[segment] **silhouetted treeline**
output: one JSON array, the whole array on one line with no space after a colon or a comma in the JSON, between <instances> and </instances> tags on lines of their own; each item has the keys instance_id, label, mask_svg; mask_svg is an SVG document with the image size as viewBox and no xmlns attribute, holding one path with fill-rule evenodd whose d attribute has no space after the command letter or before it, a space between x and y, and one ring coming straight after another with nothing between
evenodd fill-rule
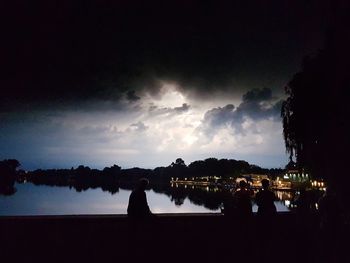
<instances>
[{"instance_id":1,"label":"silhouetted treeline","mask_svg":"<svg viewBox=\"0 0 350 263\"><path fill-rule=\"evenodd\" d=\"M7 160L0 161L0 195L9 195L14 194L16 190L14 186L16 181L18 177L18 173L17 169L20 165L21 164L17 161L19 160L11 159L5 159Z\"/></svg>"},{"instance_id":2,"label":"silhouetted treeline","mask_svg":"<svg viewBox=\"0 0 350 263\"><path fill-rule=\"evenodd\" d=\"M171 187L170 182L171 179L181 179L194 177L198 178L210 176L220 176L224 178L235 178L242 174L251 173L263 173L273 177L282 173L283 169L264 169L260 167L241 160L208 158L204 160L195 161L187 165L180 157L166 167L158 167L154 169L144 169L140 168L122 169L117 165L106 167L102 170L94 169L81 165L76 168L66 169L50 169L44 170L40 169L25 173L21 170L17 170L20 164L17 160L5 160L0 163L1 172L0 174L2 194L10 195L15 193L15 181L20 182L25 180L37 185L60 186L73 188L78 192L86 190L90 188L100 188L113 194L118 192L120 188L130 190L134 188L138 180L143 177L149 179L150 183L148 187L157 193L161 193L167 195L177 206L181 206L184 202L186 198L193 203L207 208L213 210L219 209L223 199L223 192L219 191L213 191L213 188L189 187Z\"/></svg>"},{"instance_id":3,"label":"silhouetted treeline","mask_svg":"<svg viewBox=\"0 0 350 263\"><path fill-rule=\"evenodd\" d=\"M230 159L224 159L208 158L204 160L200 160L192 162L187 166L181 158L177 158L175 162L171 163L168 167L158 167L153 170L155 177L163 179L168 180L172 177L176 177L182 179L188 177L200 177L215 176L219 176L223 178L233 177L237 177L242 174L252 173L267 174L274 177L275 176L282 173L284 171L281 169L265 169L255 165L250 164L246 161Z\"/></svg>"},{"instance_id":4,"label":"silhouetted treeline","mask_svg":"<svg viewBox=\"0 0 350 263\"><path fill-rule=\"evenodd\" d=\"M28 181L32 182L37 185L41 185L64 186L74 187L77 191L81 191L86 190L90 188L97 188L99 187L106 191L113 193L111 194L118 192L119 188L119 183L121 175L121 167L114 165L113 166L104 168L102 171L97 169L92 169L86 166L81 165L74 169L73 167L70 169L59 169L37 170L27 173L26 178Z\"/></svg>"},{"instance_id":5,"label":"silhouetted treeline","mask_svg":"<svg viewBox=\"0 0 350 263\"><path fill-rule=\"evenodd\" d=\"M26 180L37 185L65 186L74 188L78 191L86 190L89 188L101 188L112 193L118 192L120 186L125 189L132 189L140 178L144 177L149 179L150 183L149 187L155 189L160 185L162 187L168 186L171 179L174 178L183 179L187 177L195 177L220 176L223 178L233 177L234 178L242 174L253 173L267 174L273 177L282 173L283 169L265 169L241 160L208 158L204 160L195 161L187 165L180 157L166 167L158 167L154 169L144 169L140 168L122 169L117 164L110 167L106 167L102 170L94 169L81 165L76 168L66 169L53 169L43 170L41 169L29 172L25 176Z\"/></svg>"}]
</instances>

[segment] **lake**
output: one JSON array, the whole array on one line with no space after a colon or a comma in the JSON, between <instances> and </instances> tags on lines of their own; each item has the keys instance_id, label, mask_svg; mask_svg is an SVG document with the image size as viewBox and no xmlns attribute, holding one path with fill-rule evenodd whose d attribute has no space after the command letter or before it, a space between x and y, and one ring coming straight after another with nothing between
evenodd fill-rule
<instances>
[{"instance_id":1,"label":"lake","mask_svg":"<svg viewBox=\"0 0 350 263\"><path fill-rule=\"evenodd\" d=\"M38 186L31 183L16 184L17 192L11 196L0 196L0 216L31 215L65 215L88 214L126 214L128 200L131 190L119 189L117 193L112 194L99 188L78 192L73 188L42 185ZM191 193L179 197L179 193L175 191L172 195L156 192L153 190L146 191L148 203L152 212L156 213L219 213L220 209L217 204L212 206L209 199L209 205L205 202L198 200L198 196L192 196ZM278 211L289 211L288 205L290 202L288 193L279 192L275 195L281 200L275 202ZM209 198L213 197L216 198L214 193L210 193ZM256 212L257 206L253 204L253 211ZM197 190L204 195L206 190Z\"/></svg>"}]
</instances>

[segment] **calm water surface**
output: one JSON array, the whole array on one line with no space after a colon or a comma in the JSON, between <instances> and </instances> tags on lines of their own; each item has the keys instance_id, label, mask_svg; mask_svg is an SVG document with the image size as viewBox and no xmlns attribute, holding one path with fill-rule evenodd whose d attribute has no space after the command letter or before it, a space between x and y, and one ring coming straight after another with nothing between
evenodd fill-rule
<instances>
[{"instance_id":1,"label":"calm water surface","mask_svg":"<svg viewBox=\"0 0 350 263\"><path fill-rule=\"evenodd\" d=\"M30 183L16 185L17 191L13 196L0 196L0 215L63 215L86 214L126 214L126 212L130 191L121 189L117 193L112 195L111 193L102 191L100 188L96 189L91 189L81 192L65 187L37 186ZM153 213L197 213L220 212L220 210L211 210L205 207L193 204L187 197L181 206L176 205L169 197L164 194L155 193L153 190L146 191L148 201L150 208ZM277 201L276 206L278 211L290 211L283 202ZM257 208L254 204L253 209L256 213Z\"/></svg>"}]
</instances>

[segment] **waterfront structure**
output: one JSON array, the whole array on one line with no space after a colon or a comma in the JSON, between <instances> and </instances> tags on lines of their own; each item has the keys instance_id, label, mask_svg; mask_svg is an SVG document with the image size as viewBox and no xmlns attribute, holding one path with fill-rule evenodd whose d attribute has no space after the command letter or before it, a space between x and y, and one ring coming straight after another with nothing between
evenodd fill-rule
<instances>
[{"instance_id":1,"label":"waterfront structure","mask_svg":"<svg viewBox=\"0 0 350 263\"><path fill-rule=\"evenodd\" d=\"M316 189L323 191L326 191L326 185L324 181L322 180L312 180L310 181L311 183L311 188Z\"/></svg>"},{"instance_id":2,"label":"waterfront structure","mask_svg":"<svg viewBox=\"0 0 350 263\"><path fill-rule=\"evenodd\" d=\"M285 174L284 173L283 179L285 179L289 180L293 182L308 182L310 181L310 177L308 173L303 170L305 169L288 169Z\"/></svg>"},{"instance_id":3,"label":"waterfront structure","mask_svg":"<svg viewBox=\"0 0 350 263\"><path fill-rule=\"evenodd\" d=\"M310 183L310 177L308 173L303 170L305 169L298 169L294 167L290 169L287 169L284 175L280 177L278 177L273 181L271 186L273 189L284 190L296 189L306 187L308 187Z\"/></svg>"},{"instance_id":4,"label":"waterfront structure","mask_svg":"<svg viewBox=\"0 0 350 263\"><path fill-rule=\"evenodd\" d=\"M249 182L252 188L261 188L262 186L261 181L264 179L270 180L266 174L246 174L242 175L236 179L236 183L239 183L239 181L244 180L247 182Z\"/></svg>"},{"instance_id":5,"label":"waterfront structure","mask_svg":"<svg viewBox=\"0 0 350 263\"><path fill-rule=\"evenodd\" d=\"M209 180L212 178L202 177L204 178L192 177L190 178L184 178L184 180L175 180L179 178L173 178L170 182L171 187L177 188L182 187L186 189L201 189L208 192L218 192L219 190L219 186L221 186L221 184L216 181ZM215 179L218 180L220 179Z\"/></svg>"},{"instance_id":6,"label":"waterfront structure","mask_svg":"<svg viewBox=\"0 0 350 263\"><path fill-rule=\"evenodd\" d=\"M276 180L272 181L271 186L272 189L279 190L291 190L293 186L291 181L283 178L277 177Z\"/></svg>"}]
</instances>

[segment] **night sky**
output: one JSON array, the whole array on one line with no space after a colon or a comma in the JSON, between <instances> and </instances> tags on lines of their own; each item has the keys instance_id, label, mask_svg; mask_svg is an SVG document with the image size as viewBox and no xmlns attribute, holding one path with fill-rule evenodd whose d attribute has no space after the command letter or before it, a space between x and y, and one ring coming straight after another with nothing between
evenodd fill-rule
<instances>
[{"instance_id":1,"label":"night sky","mask_svg":"<svg viewBox=\"0 0 350 263\"><path fill-rule=\"evenodd\" d=\"M168 165L180 156L188 164L195 160L211 157L241 159L265 167L283 167L288 159L285 153L280 115L281 101L285 98L284 87L300 68L304 56L316 54L324 45L329 6L328 1L223 1L59 1L25 2L5 8L2 38L2 51L3 76L0 81L2 94L0 108L0 159L17 158L25 169L70 167L82 164L98 168L116 163L124 168L137 166L148 168Z\"/></svg>"}]
</instances>

